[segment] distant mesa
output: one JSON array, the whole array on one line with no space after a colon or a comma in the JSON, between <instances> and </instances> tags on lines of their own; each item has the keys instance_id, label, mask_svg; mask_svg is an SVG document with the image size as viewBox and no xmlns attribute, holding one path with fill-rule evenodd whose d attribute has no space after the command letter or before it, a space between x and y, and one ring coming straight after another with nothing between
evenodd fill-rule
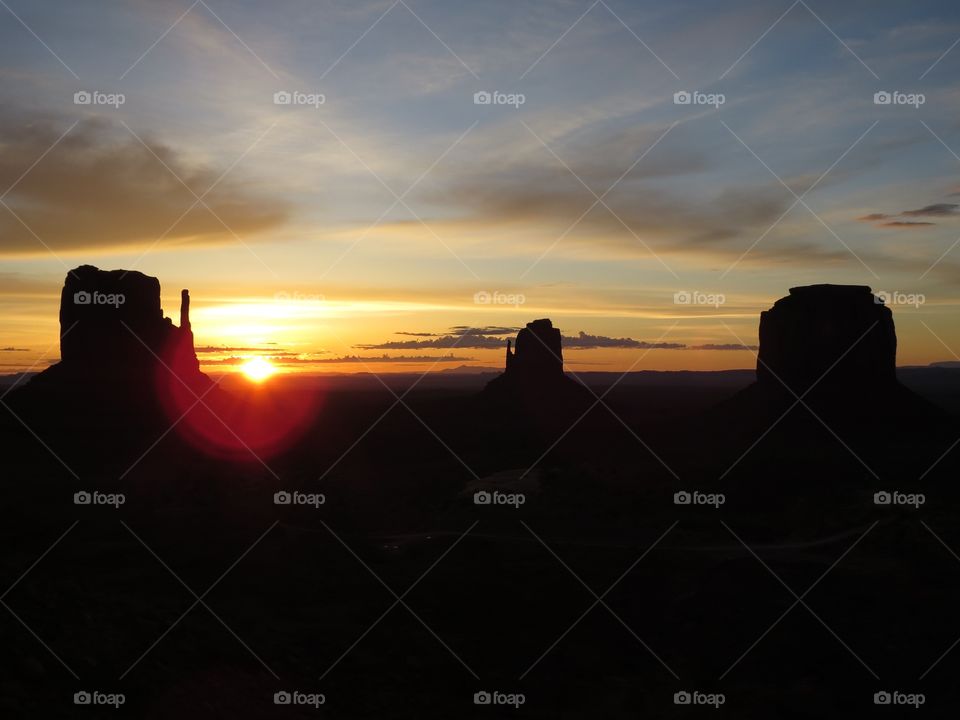
<instances>
[{"instance_id":1,"label":"distant mesa","mask_svg":"<svg viewBox=\"0 0 960 720\"><path fill-rule=\"evenodd\" d=\"M181 417L202 396L208 404L217 401L219 391L200 370L190 323L190 292L182 290L179 328L163 314L159 279L134 271L118 270L106 271L85 264L68 272L62 291L59 311L61 360L43 371L10 395L17 413L28 413L34 423L76 422L95 413L101 423L110 423L132 431L133 426L159 426ZM190 418L184 418L183 427L189 426Z\"/></svg>"},{"instance_id":2,"label":"distant mesa","mask_svg":"<svg viewBox=\"0 0 960 720\"><path fill-rule=\"evenodd\" d=\"M503 373L489 382L485 389L485 395L530 400L546 405L572 397L580 398L586 392L584 387L566 376L563 369L562 342L560 330L553 327L551 319L538 319L529 323L519 331L514 346L507 340L505 369Z\"/></svg>"},{"instance_id":3,"label":"distant mesa","mask_svg":"<svg viewBox=\"0 0 960 720\"><path fill-rule=\"evenodd\" d=\"M759 331L760 344L755 383L739 393L726 406L747 418L766 422L797 402L797 398L820 416L856 421L864 427L878 423L894 423L934 417L936 409L899 383L896 376L897 340L892 312L867 286L819 284L792 288L768 310L761 313Z\"/></svg>"},{"instance_id":4,"label":"distant mesa","mask_svg":"<svg viewBox=\"0 0 960 720\"><path fill-rule=\"evenodd\" d=\"M133 451L142 453L143 431L149 436L175 429L178 436L206 454L249 463L285 449L310 427L316 408L315 398L304 396L279 397L242 387L229 394L200 371L191 323L189 290L181 290L179 327L163 314L159 279L138 272L121 270L104 271L86 264L69 272L61 293L60 316L61 360L10 394L17 415L27 418L28 425L46 428L44 434L81 442L89 459L105 455L90 452L90 442L104 443L114 451L125 437ZM76 432L76 427L96 426L97 432Z\"/></svg>"},{"instance_id":5,"label":"distant mesa","mask_svg":"<svg viewBox=\"0 0 960 720\"><path fill-rule=\"evenodd\" d=\"M896 356L897 342L892 313L866 286L822 284L791 288L788 296L777 300L771 309L761 313L759 330L760 344L757 367L757 381L763 385L778 386L785 384L799 394L815 384L848 392L854 388L890 388L896 384Z\"/></svg>"},{"instance_id":6,"label":"distant mesa","mask_svg":"<svg viewBox=\"0 0 960 720\"><path fill-rule=\"evenodd\" d=\"M505 374L535 382L563 377L563 367L561 334L559 329L553 327L550 319L539 319L531 322L519 331L516 340L516 349L512 351L510 339L507 343Z\"/></svg>"},{"instance_id":7,"label":"distant mesa","mask_svg":"<svg viewBox=\"0 0 960 720\"><path fill-rule=\"evenodd\" d=\"M159 280L136 271L115 270L104 271L88 264L69 271L62 291L60 307L60 335L61 361L35 377L34 384L91 382L96 385L153 384L157 378L174 375L188 385L199 386L208 384L209 380L200 371L189 317L190 299L188 290L182 290L179 328L162 314Z\"/></svg>"}]
</instances>

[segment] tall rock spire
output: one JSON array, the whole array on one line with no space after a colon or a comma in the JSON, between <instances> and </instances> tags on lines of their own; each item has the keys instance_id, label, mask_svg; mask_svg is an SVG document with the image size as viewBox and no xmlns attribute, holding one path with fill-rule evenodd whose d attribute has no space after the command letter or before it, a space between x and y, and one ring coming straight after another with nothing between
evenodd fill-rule
<instances>
[{"instance_id":1,"label":"tall rock spire","mask_svg":"<svg viewBox=\"0 0 960 720\"><path fill-rule=\"evenodd\" d=\"M183 289L181 293L180 324L180 328L184 330L190 330L191 326L189 314L190 308L190 298L188 289Z\"/></svg>"}]
</instances>

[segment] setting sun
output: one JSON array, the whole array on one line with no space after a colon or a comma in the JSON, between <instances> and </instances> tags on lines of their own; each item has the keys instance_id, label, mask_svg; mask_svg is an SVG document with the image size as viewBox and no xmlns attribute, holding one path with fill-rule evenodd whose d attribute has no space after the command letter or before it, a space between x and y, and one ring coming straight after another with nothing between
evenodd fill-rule
<instances>
[{"instance_id":1,"label":"setting sun","mask_svg":"<svg viewBox=\"0 0 960 720\"><path fill-rule=\"evenodd\" d=\"M276 373L276 369L271 362L262 357L254 357L241 365L241 370L246 377L252 381L259 383L264 381Z\"/></svg>"}]
</instances>

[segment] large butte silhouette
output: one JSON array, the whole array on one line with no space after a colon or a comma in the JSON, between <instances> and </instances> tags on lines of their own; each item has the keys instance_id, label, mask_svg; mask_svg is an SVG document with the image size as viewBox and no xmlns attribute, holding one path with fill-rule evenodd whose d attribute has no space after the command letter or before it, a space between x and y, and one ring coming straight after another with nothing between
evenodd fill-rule
<instances>
[{"instance_id":1,"label":"large butte silhouette","mask_svg":"<svg viewBox=\"0 0 960 720\"><path fill-rule=\"evenodd\" d=\"M176 379L202 392L211 382L199 369L190 320L190 298L188 289L181 290L180 327L175 326L170 318L163 315L159 280L136 271L114 270L106 272L88 264L69 271L62 290L59 316L61 360L34 378L32 384L76 388L95 386L99 390L110 388L129 390L153 387L170 379Z\"/></svg>"},{"instance_id":2,"label":"large butte silhouette","mask_svg":"<svg viewBox=\"0 0 960 720\"><path fill-rule=\"evenodd\" d=\"M489 382L484 391L488 396L517 402L523 404L531 403L535 406L581 398L585 388L564 374L561 331L553 327L551 319L538 319L528 323L519 331L515 343L515 350L507 340L504 372Z\"/></svg>"},{"instance_id":3,"label":"large butte silhouette","mask_svg":"<svg viewBox=\"0 0 960 720\"><path fill-rule=\"evenodd\" d=\"M536 319L520 330L513 345L507 340L504 372L487 383L480 397L481 405L489 415L480 422L494 422L511 442L522 444L535 441L531 438L554 437L566 430L575 419L589 407L592 396L584 386L564 374L561 331L554 327L550 319Z\"/></svg>"},{"instance_id":4,"label":"large butte silhouette","mask_svg":"<svg viewBox=\"0 0 960 720\"><path fill-rule=\"evenodd\" d=\"M180 326L163 314L160 281L137 271L121 270L104 271L88 264L69 271L61 293L60 316L61 361L35 376L25 387L11 394L12 408L29 420L30 426L49 427L52 433L96 441L96 436L75 432L78 425L90 424L110 430L100 435L108 439L128 435L134 448L141 443L137 433L148 436L174 428L183 439L210 454L251 460L286 447L305 429L314 407L307 397L292 401L242 385L227 393L200 370L191 323L189 290L181 290Z\"/></svg>"},{"instance_id":5,"label":"large butte silhouette","mask_svg":"<svg viewBox=\"0 0 960 720\"><path fill-rule=\"evenodd\" d=\"M810 413L866 428L882 423L900 424L933 419L937 414L933 406L903 386L896 377L897 340L892 311L867 286L819 284L793 288L760 316L759 333L760 344L756 367L756 382L739 393L724 407L764 423L792 408L802 414Z\"/></svg>"}]
</instances>

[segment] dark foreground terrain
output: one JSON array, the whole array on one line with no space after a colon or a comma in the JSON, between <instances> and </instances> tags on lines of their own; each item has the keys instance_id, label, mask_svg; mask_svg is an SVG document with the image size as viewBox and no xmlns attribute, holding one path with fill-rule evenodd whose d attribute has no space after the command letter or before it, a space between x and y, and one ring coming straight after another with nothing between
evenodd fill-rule
<instances>
[{"instance_id":1,"label":"dark foreground terrain","mask_svg":"<svg viewBox=\"0 0 960 720\"><path fill-rule=\"evenodd\" d=\"M222 386L303 420L268 452L252 453L240 445L213 455L171 419L131 417L67 397L17 404L18 391L5 397L2 409L4 542L0 620L2 717L268 718L677 717L806 718L910 715L921 694L923 717L955 717L960 701L954 680L960 667L960 529L957 524L960 369L900 370L900 379L944 411L927 422L870 407L843 419L822 421L799 405L777 422L746 415L736 399L754 373L660 374L583 375L593 392L585 405L531 415L484 399L480 391L490 376L369 377L284 379L252 391L236 379ZM122 707L74 705L74 692L123 693ZM276 705L273 696L282 691L324 695L323 705ZM121 506L74 504L79 491L124 494ZM318 506L274 503L281 491L298 491ZM478 692L499 693L490 705L474 704ZM676 492L699 493L691 504L676 504ZM897 492L891 504L875 504L877 492ZM875 704L875 693L890 693L891 706ZM475 505L474 494L486 491L494 502ZM681 692L691 693L691 705L674 702Z\"/></svg>"}]
</instances>

